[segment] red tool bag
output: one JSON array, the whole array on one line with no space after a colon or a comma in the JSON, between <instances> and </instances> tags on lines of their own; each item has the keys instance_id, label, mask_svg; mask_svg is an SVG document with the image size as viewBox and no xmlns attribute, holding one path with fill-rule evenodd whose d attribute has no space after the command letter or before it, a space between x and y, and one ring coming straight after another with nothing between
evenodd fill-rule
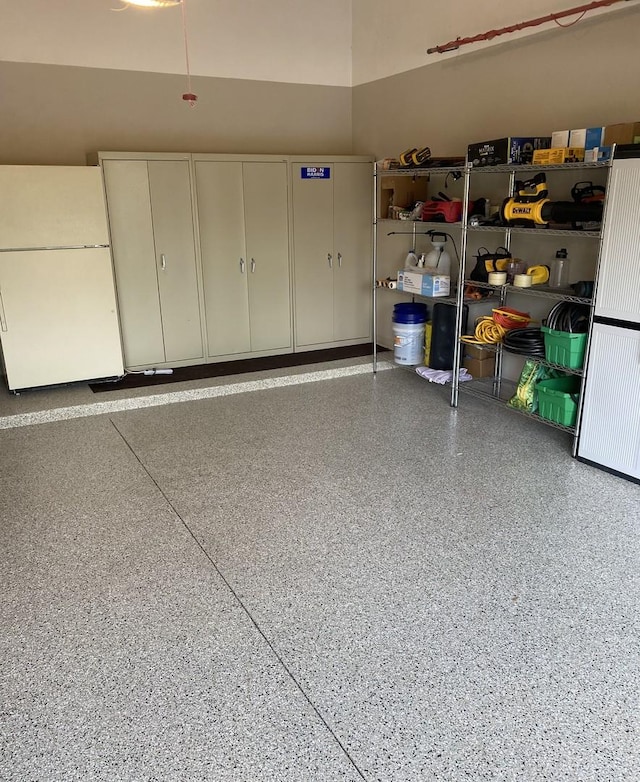
<instances>
[{"instance_id":1,"label":"red tool bag","mask_svg":"<svg viewBox=\"0 0 640 782\"><path fill-rule=\"evenodd\" d=\"M422 220L426 222L445 222L449 223L460 222L462 215L463 201L425 201L422 210ZM469 202L468 214L473 214L473 202Z\"/></svg>"}]
</instances>

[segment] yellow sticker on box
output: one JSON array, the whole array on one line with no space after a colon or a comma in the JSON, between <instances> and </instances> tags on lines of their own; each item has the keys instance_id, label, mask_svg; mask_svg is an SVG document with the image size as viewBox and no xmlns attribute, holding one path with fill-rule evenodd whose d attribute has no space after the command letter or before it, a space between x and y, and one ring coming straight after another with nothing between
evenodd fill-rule
<instances>
[{"instance_id":1,"label":"yellow sticker on box","mask_svg":"<svg viewBox=\"0 0 640 782\"><path fill-rule=\"evenodd\" d=\"M534 150L533 161L534 164L546 165L553 165L571 162L583 162L585 155L585 149L578 147L564 147L562 148L555 148L538 150Z\"/></svg>"}]
</instances>

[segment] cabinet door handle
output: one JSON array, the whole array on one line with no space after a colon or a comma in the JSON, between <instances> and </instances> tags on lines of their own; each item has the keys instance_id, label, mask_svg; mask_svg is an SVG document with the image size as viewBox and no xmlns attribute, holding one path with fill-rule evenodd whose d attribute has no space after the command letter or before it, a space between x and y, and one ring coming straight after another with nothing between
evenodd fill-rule
<instances>
[{"instance_id":1,"label":"cabinet door handle","mask_svg":"<svg viewBox=\"0 0 640 782\"><path fill-rule=\"evenodd\" d=\"M251 258L251 272L254 273L256 268L256 263L254 259L255 258Z\"/></svg>"},{"instance_id":2,"label":"cabinet door handle","mask_svg":"<svg viewBox=\"0 0 640 782\"><path fill-rule=\"evenodd\" d=\"M8 331L4 307L1 290L0 291L0 329L3 333Z\"/></svg>"},{"instance_id":3,"label":"cabinet door handle","mask_svg":"<svg viewBox=\"0 0 640 782\"><path fill-rule=\"evenodd\" d=\"M240 258L240 270L243 275L245 272L245 262L244 258Z\"/></svg>"},{"instance_id":4,"label":"cabinet door handle","mask_svg":"<svg viewBox=\"0 0 640 782\"><path fill-rule=\"evenodd\" d=\"M163 271L166 270L166 256L163 252L160 256L161 262L161 268Z\"/></svg>"},{"instance_id":5,"label":"cabinet door handle","mask_svg":"<svg viewBox=\"0 0 640 782\"><path fill-rule=\"evenodd\" d=\"M342 254L340 253L337 254L339 268L343 267L342 266Z\"/></svg>"},{"instance_id":6,"label":"cabinet door handle","mask_svg":"<svg viewBox=\"0 0 640 782\"><path fill-rule=\"evenodd\" d=\"M327 256L329 267L330 268L332 268L333 260L332 254L330 253L329 252Z\"/></svg>"}]
</instances>

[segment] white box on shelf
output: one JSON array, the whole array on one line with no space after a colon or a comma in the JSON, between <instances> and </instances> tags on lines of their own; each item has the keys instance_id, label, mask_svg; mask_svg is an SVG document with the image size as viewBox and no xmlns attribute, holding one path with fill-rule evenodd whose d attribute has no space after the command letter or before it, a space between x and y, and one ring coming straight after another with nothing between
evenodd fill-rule
<instances>
[{"instance_id":1,"label":"white box on shelf","mask_svg":"<svg viewBox=\"0 0 640 782\"><path fill-rule=\"evenodd\" d=\"M400 270L397 275L398 283L398 290L434 298L448 296L450 292L450 276L446 275L431 274L420 270Z\"/></svg>"},{"instance_id":2,"label":"white box on shelf","mask_svg":"<svg viewBox=\"0 0 640 782\"><path fill-rule=\"evenodd\" d=\"M569 142L570 130L562 130L560 131L553 131L552 135L551 148L564 148L569 146Z\"/></svg>"},{"instance_id":3,"label":"white box on shelf","mask_svg":"<svg viewBox=\"0 0 640 782\"><path fill-rule=\"evenodd\" d=\"M569 138L569 142L568 147L573 147L586 148L586 139L587 131L586 127L581 129L574 129L570 131Z\"/></svg>"},{"instance_id":4,"label":"white box on shelf","mask_svg":"<svg viewBox=\"0 0 640 782\"><path fill-rule=\"evenodd\" d=\"M603 145L605 127L593 127L589 128L574 129L570 131L568 147L576 147L589 149Z\"/></svg>"},{"instance_id":5,"label":"white box on shelf","mask_svg":"<svg viewBox=\"0 0 640 782\"><path fill-rule=\"evenodd\" d=\"M585 155L584 162L603 162L611 159L612 146L600 146L585 150Z\"/></svg>"}]
</instances>

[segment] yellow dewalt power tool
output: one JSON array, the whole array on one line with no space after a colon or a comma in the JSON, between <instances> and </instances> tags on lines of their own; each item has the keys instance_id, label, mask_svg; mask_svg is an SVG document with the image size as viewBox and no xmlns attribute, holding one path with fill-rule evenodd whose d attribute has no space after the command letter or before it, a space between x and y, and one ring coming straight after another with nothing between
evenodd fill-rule
<instances>
[{"instance_id":1,"label":"yellow dewalt power tool","mask_svg":"<svg viewBox=\"0 0 640 782\"><path fill-rule=\"evenodd\" d=\"M551 201L548 197L548 192L545 173L540 173L528 181L516 181L514 195L503 202L501 210L502 221L507 225L533 227L537 225L546 225L549 223L570 224L576 229L579 223L602 222L603 202L557 201Z\"/></svg>"}]
</instances>

